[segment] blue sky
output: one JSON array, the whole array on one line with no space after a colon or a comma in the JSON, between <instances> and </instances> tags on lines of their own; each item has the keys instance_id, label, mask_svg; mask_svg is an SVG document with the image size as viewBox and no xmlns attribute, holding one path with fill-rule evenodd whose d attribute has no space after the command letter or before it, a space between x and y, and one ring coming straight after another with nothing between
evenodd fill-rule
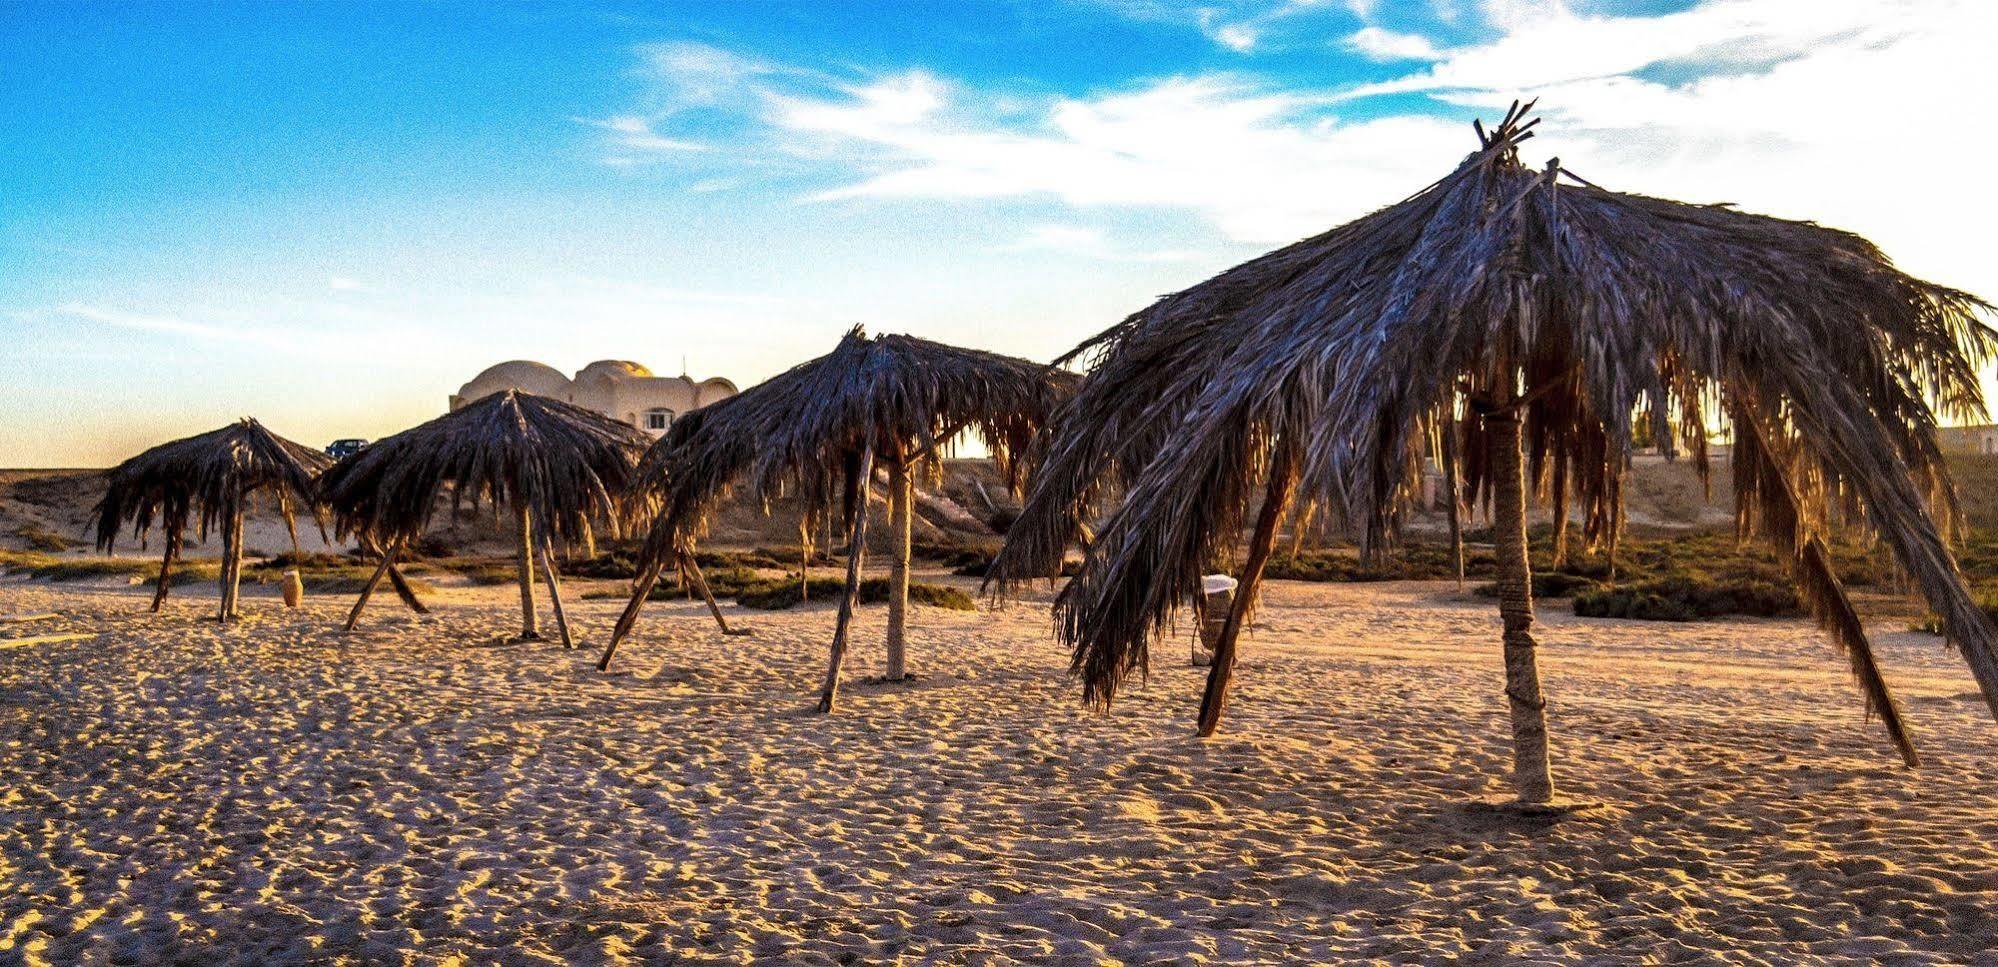
<instances>
[{"instance_id":1,"label":"blue sky","mask_svg":"<svg viewBox=\"0 0 1998 967\"><path fill-rule=\"evenodd\" d=\"M1543 98L1542 151L1608 186L1816 219L1869 234L1913 272L1998 295L1991 193L1955 187L1986 177L1998 78L1983 49L1998 17L1974 0L1732 0L1566 3L1543 0L1318 0L834 3L684 4L0 5L0 376L14 392L0 429L0 466L97 465L247 413L304 442L385 434L436 414L461 381L502 358L536 358L568 370L607 356L751 383L825 350L851 322L1047 359L1167 291L1418 190L1470 149L1468 122L1522 95Z\"/></svg>"}]
</instances>

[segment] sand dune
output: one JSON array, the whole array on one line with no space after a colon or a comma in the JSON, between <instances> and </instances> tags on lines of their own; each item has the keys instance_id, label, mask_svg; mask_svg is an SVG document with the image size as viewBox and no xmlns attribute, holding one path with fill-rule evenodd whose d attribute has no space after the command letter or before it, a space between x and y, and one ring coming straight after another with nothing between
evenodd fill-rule
<instances>
[{"instance_id":1,"label":"sand dune","mask_svg":"<svg viewBox=\"0 0 1998 967\"><path fill-rule=\"evenodd\" d=\"M609 676L553 645L480 647L511 629L508 588L450 591L430 619L380 606L353 636L334 631L343 600L319 599L295 614L258 595L243 626L218 629L197 592L147 616L139 590L0 584L0 613L59 612L0 636L86 634L86 638L0 652L0 962L627 963L1275 963L1305 960L1998 963L1998 737L1959 662L1927 636L1887 633L1881 649L1930 762L1918 773L1899 768L1828 648L1802 623L1643 624L1550 617L1542 651L1556 733L1557 781L1603 807L1559 820L1522 820L1466 807L1504 794L1505 740L1493 610L1440 585L1275 585L1222 736L1202 742L1187 734L1201 679L1176 645L1108 716L1080 709L1040 601L976 615L919 608L912 628L913 685L854 684L839 715L809 714L831 618L826 606L779 614L735 612L757 635L723 639L691 604L655 605ZM877 672L882 611L863 611L852 679ZM591 641L600 641L616 603L572 604Z\"/></svg>"}]
</instances>

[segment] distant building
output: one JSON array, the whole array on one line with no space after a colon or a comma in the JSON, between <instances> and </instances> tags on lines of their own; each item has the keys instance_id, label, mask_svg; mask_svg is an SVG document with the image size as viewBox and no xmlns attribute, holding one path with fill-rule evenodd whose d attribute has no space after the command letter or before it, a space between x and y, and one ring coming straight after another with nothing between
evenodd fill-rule
<instances>
[{"instance_id":1,"label":"distant building","mask_svg":"<svg viewBox=\"0 0 1998 967\"><path fill-rule=\"evenodd\" d=\"M1991 455L1998 454L1998 425L1987 424L1967 427L1944 427L1939 430L1939 442L1943 452L1951 454L1963 454L1970 453Z\"/></svg>"},{"instance_id":2,"label":"distant building","mask_svg":"<svg viewBox=\"0 0 1998 967\"><path fill-rule=\"evenodd\" d=\"M520 359L494 365L473 378L448 400L452 411L480 398L511 389L558 399L601 412L656 436L662 435L679 415L736 394L739 389L729 380L715 377L696 382L687 376L659 377L638 363L620 360L605 360L591 363L572 378L545 364Z\"/></svg>"}]
</instances>

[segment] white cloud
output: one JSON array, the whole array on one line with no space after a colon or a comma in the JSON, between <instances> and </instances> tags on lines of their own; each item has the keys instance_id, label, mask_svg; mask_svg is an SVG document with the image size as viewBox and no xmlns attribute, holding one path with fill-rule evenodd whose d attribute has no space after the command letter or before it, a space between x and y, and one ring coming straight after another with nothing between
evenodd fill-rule
<instances>
[{"instance_id":1,"label":"white cloud","mask_svg":"<svg viewBox=\"0 0 1998 967\"><path fill-rule=\"evenodd\" d=\"M634 115L618 115L606 119L574 118L577 122L602 129L607 132L606 143L614 149L634 153L614 155L606 158L605 164L626 165L637 163L638 157L648 154L705 151L710 147L702 143L660 135L647 119Z\"/></svg>"},{"instance_id":2,"label":"white cloud","mask_svg":"<svg viewBox=\"0 0 1998 967\"><path fill-rule=\"evenodd\" d=\"M1454 125L1426 118L1397 118L1345 123L1323 116L1319 98L1270 91L1237 78L1206 77L1162 80L1129 92L1055 100L1023 119L990 117L976 101L923 99L922 110L888 110L879 91L828 99L790 99L773 121L793 133L818 139L806 149L820 153L844 145L850 161L867 175L813 196L821 200L869 198L992 198L1047 195L1078 207L1139 206L1196 211L1237 240L1282 241L1353 216L1421 186L1422 174L1408 170L1408 157L1457 157L1466 136ZM889 88L905 89L904 80L885 82Z\"/></svg>"},{"instance_id":3,"label":"white cloud","mask_svg":"<svg viewBox=\"0 0 1998 967\"><path fill-rule=\"evenodd\" d=\"M1401 60L1438 60L1444 56L1431 41L1421 35L1397 32L1369 26L1347 36L1342 42L1342 46L1371 60L1381 62Z\"/></svg>"},{"instance_id":4,"label":"white cloud","mask_svg":"<svg viewBox=\"0 0 1998 967\"><path fill-rule=\"evenodd\" d=\"M1247 25L1227 25L1218 28L1213 33L1215 40L1229 49L1239 52L1246 52L1254 48L1260 36L1255 28Z\"/></svg>"},{"instance_id":5,"label":"white cloud","mask_svg":"<svg viewBox=\"0 0 1998 967\"><path fill-rule=\"evenodd\" d=\"M1016 241L997 247L993 250L1002 253L1046 252L1104 261L1121 262L1180 262L1197 261L1207 257L1204 253L1183 250L1132 251L1113 244L1100 229L1085 226L1058 224L1033 225Z\"/></svg>"},{"instance_id":6,"label":"white cloud","mask_svg":"<svg viewBox=\"0 0 1998 967\"><path fill-rule=\"evenodd\" d=\"M1945 281L1998 295L1982 232L1998 215L1998 199L1959 186L1980 183L1994 137L1981 119L1998 115L1998 68L1981 47L1998 29L1998 4L1943 0L1709 0L1686 10L1647 18L1578 14L1562 4L1487 3L1480 15L1515 27L1486 43L1425 51L1382 28L1355 43L1377 52L1433 53L1435 61L1399 77L1341 92L1288 88L1244 75L1213 74L1152 80L1089 95L1038 97L974 88L919 69L835 84L816 71L763 63L738 94L754 132L726 156L753 165L758 150L787 159L789 172L832 183L806 193L819 201L903 199L1046 199L1075 209L1148 208L1192 212L1236 242L1274 243L1313 233L1405 196L1445 170L1471 147L1465 114L1494 117L1516 96L1541 96L1542 137L1528 145L1534 160L1558 154L1570 167L1609 187L1701 201L1726 200L1776 214L1815 219L1871 235L1910 267ZM1022 227L1027 244L1087 251L1088 239ZM1428 109L1400 107L1411 94L1432 100ZM1378 116L1387 103L1409 113Z\"/></svg>"},{"instance_id":7,"label":"white cloud","mask_svg":"<svg viewBox=\"0 0 1998 967\"><path fill-rule=\"evenodd\" d=\"M347 276L335 275L328 278L328 288L333 291L365 291L366 286L358 280Z\"/></svg>"},{"instance_id":8,"label":"white cloud","mask_svg":"<svg viewBox=\"0 0 1998 967\"><path fill-rule=\"evenodd\" d=\"M1698 201L1732 201L1749 210L1816 221L1868 235L1909 270L1989 295L1998 294L1998 273L1989 260L1988 226L1998 219L1998 197L1961 187L1979 182L1998 141L1983 120L1998 115L1998 66L1984 49L1998 30L1998 5L1962 0L1712 0L1687 10L1656 17L1583 17L1556 9L1479 48L1453 50L1433 68L1370 90L1420 91L1491 117L1516 97L1538 97L1542 136L1526 147L1535 156L1559 155L1564 164L1605 187Z\"/></svg>"}]
</instances>

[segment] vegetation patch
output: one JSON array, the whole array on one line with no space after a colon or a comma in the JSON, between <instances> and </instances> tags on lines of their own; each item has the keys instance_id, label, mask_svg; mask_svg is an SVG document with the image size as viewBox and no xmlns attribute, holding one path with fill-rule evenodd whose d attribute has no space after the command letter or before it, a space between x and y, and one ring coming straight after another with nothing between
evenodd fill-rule
<instances>
[{"instance_id":1,"label":"vegetation patch","mask_svg":"<svg viewBox=\"0 0 1998 967\"><path fill-rule=\"evenodd\" d=\"M1760 581L1716 582L1687 577L1675 577L1595 590L1576 595L1572 608L1577 616L1667 621L1691 621L1728 615L1783 617L1801 614L1800 600L1792 587Z\"/></svg>"},{"instance_id":2,"label":"vegetation patch","mask_svg":"<svg viewBox=\"0 0 1998 967\"><path fill-rule=\"evenodd\" d=\"M48 529L38 524L28 523L15 528L14 535L20 539L33 551L57 553L68 551L82 546L82 542Z\"/></svg>"},{"instance_id":3,"label":"vegetation patch","mask_svg":"<svg viewBox=\"0 0 1998 967\"><path fill-rule=\"evenodd\" d=\"M38 552L0 551L0 573L25 575L32 578L60 582L113 578L153 580L157 575L160 563L155 560L107 557L67 558ZM219 574L219 562L212 560L187 560L176 562L168 584L174 586L216 580Z\"/></svg>"},{"instance_id":4,"label":"vegetation patch","mask_svg":"<svg viewBox=\"0 0 1998 967\"><path fill-rule=\"evenodd\" d=\"M1580 594L1595 592L1603 587L1601 582L1593 578L1565 571L1535 572L1532 576L1532 594L1536 600L1574 597ZM1494 583L1483 583L1472 590L1480 596L1496 598L1498 594L1498 585Z\"/></svg>"},{"instance_id":5,"label":"vegetation patch","mask_svg":"<svg viewBox=\"0 0 1998 967\"><path fill-rule=\"evenodd\" d=\"M744 590L737 602L746 607L768 610L788 609L800 603L800 588L797 579L769 582ZM909 585L909 599L915 603L954 610L973 611L976 603L963 591L953 587L916 582ZM885 578L871 578L862 581L858 593L858 602L863 605L885 603L889 596L889 581ZM835 578L813 579L810 588L812 599L820 601L836 600L844 591L844 580Z\"/></svg>"}]
</instances>

